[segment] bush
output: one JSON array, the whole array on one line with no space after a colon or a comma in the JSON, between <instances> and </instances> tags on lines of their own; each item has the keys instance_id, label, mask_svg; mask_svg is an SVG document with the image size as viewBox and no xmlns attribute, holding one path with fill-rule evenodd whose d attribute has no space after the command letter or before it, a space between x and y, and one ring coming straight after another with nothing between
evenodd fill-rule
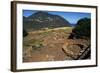
<instances>
[{"instance_id":1,"label":"bush","mask_svg":"<svg viewBox=\"0 0 100 73\"><path fill-rule=\"evenodd\" d=\"M27 36L28 34L28 33L24 28L23 30L23 37Z\"/></svg>"},{"instance_id":2,"label":"bush","mask_svg":"<svg viewBox=\"0 0 100 73\"><path fill-rule=\"evenodd\" d=\"M73 37L75 37L76 36L81 38L82 37L86 37L90 38L91 32L91 20L88 18L84 18L82 19L81 19L77 22L76 27L72 30L72 34L74 34Z\"/></svg>"}]
</instances>

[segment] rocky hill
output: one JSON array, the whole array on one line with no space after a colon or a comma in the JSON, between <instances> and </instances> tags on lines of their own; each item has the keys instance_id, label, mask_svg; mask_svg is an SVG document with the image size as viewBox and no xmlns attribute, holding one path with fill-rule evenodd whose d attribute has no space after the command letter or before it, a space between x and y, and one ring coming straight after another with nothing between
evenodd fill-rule
<instances>
[{"instance_id":1,"label":"rocky hill","mask_svg":"<svg viewBox=\"0 0 100 73\"><path fill-rule=\"evenodd\" d=\"M28 31L32 30L36 30L46 28L54 28L63 27L70 26L70 23L62 17L60 16L51 14L47 12L39 11L33 14L28 17L24 17L23 15L23 25L24 29L26 29Z\"/></svg>"}]
</instances>

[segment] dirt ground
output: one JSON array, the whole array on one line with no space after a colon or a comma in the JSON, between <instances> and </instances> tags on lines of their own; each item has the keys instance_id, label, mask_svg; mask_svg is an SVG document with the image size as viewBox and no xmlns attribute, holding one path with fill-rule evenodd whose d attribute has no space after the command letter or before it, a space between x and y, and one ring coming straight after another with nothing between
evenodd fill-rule
<instances>
[{"instance_id":1,"label":"dirt ground","mask_svg":"<svg viewBox=\"0 0 100 73\"><path fill-rule=\"evenodd\" d=\"M85 46L87 46L89 43L89 41L84 39L68 39L68 38L71 33L73 28L71 27L67 27L69 28L53 29L48 29L36 31L28 32L29 33L28 36L27 35L24 39L23 37L23 62L32 62L47 61L58 61L69 60L73 60L75 56L76 57L77 57L82 49L81 48L74 45L75 44L80 44L80 43ZM65 51L64 52L63 47L65 47ZM66 53L67 51L67 55ZM69 46L70 45L72 46Z\"/></svg>"}]
</instances>

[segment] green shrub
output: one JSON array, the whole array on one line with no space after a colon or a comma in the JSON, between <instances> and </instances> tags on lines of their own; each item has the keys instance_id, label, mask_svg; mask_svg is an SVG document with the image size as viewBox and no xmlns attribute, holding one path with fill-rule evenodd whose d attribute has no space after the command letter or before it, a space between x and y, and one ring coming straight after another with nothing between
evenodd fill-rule
<instances>
[{"instance_id":1,"label":"green shrub","mask_svg":"<svg viewBox=\"0 0 100 73\"><path fill-rule=\"evenodd\" d=\"M84 19L80 19L77 24L76 27L72 30L72 34L73 33L78 36L83 37L81 36L89 37L90 39L91 31L91 20L88 18L82 18Z\"/></svg>"},{"instance_id":2,"label":"green shrub","mask_svg":"<svg viewBox=\"0 0 100 73\"><path fill-rule=\"evenodd\" d=\"M30 43L31 44L36 47L39 48L42 46L43 46L42 41L37 39L32 39Z\"/></svg>"}]
</instances>

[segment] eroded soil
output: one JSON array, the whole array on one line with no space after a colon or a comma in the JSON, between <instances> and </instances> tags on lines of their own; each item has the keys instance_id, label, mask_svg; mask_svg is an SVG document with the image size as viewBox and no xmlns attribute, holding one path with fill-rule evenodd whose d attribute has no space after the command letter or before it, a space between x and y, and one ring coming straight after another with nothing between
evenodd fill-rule
<instances>
[{"instance_id":1,"label":"eroded soil","mask_svg":"<svg viewBox=\"0 0 100 73\"><path fill-rule=\"evenodd\" d=\"M73 28L71 27L66 27L68 28L64 28L58 29L60 28L54 29L50 29L40 30L36 31L28 32L29 33L28 36L27 35L24 39L23 37L23 62L32 62L47 61L56 61L69 60L73 60L79 56L80 52L81 51L85 48L82 48L74 44L80 44L86 47L90 44L90 41L85 39L68 39L68 38L71 33Z\"/></svg>"}]
</instances>

